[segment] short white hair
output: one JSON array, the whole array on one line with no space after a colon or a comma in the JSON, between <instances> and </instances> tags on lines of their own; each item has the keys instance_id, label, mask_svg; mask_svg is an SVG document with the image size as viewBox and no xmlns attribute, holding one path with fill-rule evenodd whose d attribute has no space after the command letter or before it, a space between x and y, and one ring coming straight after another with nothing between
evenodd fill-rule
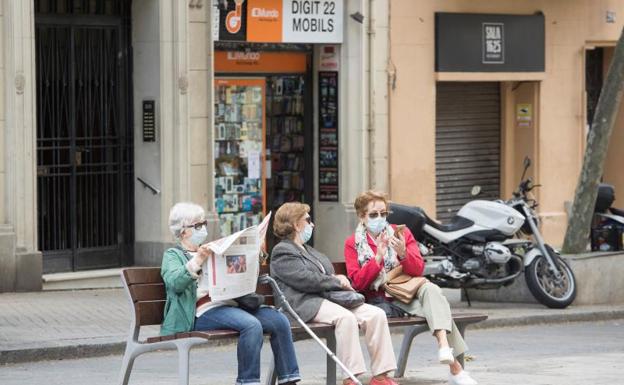
<instances>
[{"instance_id":1,"label":"short white hair","mask_svg":"<svg viewBox=\"0 0 624 385\"><path fill-rule=\"evenodd\" d=\"M195 203L187 202L178 202L171 208L169 216L169 229L176 239L180 237L182 230L196 222L203 221L205 216L205 212L203 208Z\"/></svg>"}]
</instances>

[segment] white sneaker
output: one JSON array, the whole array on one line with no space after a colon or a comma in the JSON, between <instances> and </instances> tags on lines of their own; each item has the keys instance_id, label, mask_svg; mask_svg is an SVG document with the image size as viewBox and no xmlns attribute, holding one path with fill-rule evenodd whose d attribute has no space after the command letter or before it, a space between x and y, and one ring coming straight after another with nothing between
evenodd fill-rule
<instances>
[{"instance_id":1,"label":"white sneaker","mask_svg":"<svg viewBox=\"0 0 624 385\"><path fill-rule=\"evenodd\" d=\"M463 370L456 375L449 374L449 385L478 385L477 381L473 379L467 371Z\"/></svg>"},{"instance_id":2,"label":"white sneaker","mask_svg":"<svg viewBox=\"0 0 624 385\"><path fill-rule=\"evenodd\" d=\"M453 349L449 347L444 347L439 349L438 354L438 358L440 363L449 365L453 363L455 360L453 353Z\"/></svg>"}]
</instances>

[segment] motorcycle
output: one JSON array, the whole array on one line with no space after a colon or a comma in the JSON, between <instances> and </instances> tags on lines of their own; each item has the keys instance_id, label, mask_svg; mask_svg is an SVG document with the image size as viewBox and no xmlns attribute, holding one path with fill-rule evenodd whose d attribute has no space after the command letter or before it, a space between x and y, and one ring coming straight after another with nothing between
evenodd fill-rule
<instances>
[{"instance_id":1,"label":"motorcycle","mask_svg":"<svg viewBox=\"0 0 624 385\"><path fill-rule=\"evenodd\" d=\"M599 183L591 230L591 245L592 251L615 251L624 249L624 210L616 208L611 206L615 200L615 191L613 186L605 183Z\"/></svg>"},{"instance_id":2,"label":"motorcycle","mask_svg":"<svg viewBox=\"0 0 624 385\"><path fill-rule=\"evenodd\" d=\"M511 200L501 201L474 200L464 205L450 223L442 224L430 218L421 208L395 204L390 205L391 214L388 218L390 223L407 225L418 241L425 263L424 276L441 287L458 288L491 289L509 285L524 271L526 283L533 296L541 303L551 308L564 308L573 302L576 296L576 284L574 274L568 265L551 246L545 243L539 229L538 217L535 212L537 201L529 197L529 193L536 187L531 178L524 178L531 163L530 158L525 158L521 181Z\"/></svg>"}]
</instances>

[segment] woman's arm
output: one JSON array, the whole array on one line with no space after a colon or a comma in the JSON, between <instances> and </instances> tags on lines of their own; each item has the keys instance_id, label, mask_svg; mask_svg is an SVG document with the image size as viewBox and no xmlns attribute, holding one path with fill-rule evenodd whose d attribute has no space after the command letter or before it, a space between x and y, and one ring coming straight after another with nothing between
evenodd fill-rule
<instances>
[{"instance_id":1,"label":"woman's arm","mask_svg":"<svg viewBox=\"0 0 624 385\"><path fill-rule=\"evenodd\" d=\"M182 293L190 284L194 283L197 276L193 277L187 267L187 263L184 263L182 258L174 250L170 249L165 252L163 256L163 260L161 268L161 275L163 278L166 288L171 289L178 294Z\"/></svg>"},{"instance_id":2,"label":"woman's arm","mask_svg":"<svg viewBox=\"0 0 624 385\"><path fill-rule=\"evenodd\" d=\"M406 252L405 257L400 261L403 267L403 271L407 274L413 276L421 276L424 269L424 262L419 249L418 244L411 232L407 227L403 232L403 236L405 240L406 248Z\"/></svg>"},{"instance_id":3,"label":"woman's arm","mask_svg":"<svg viewBox=\"0 0 624 385\"><path fill-rule=\"evenodd\" d=\"M355 246L354 234L345 240L344 253L345 261L348 277L350 278L352 286L356 291L363 291L367 289L378 276L382 269L382 264L377 262L374 258L369 259L361 268L358 261L358 255Z\"/></svg>"},{"instance_id":4,"label":"woman's arm","mask_svg":"<svg viewBox=\"0 0 624 385\"><path fill-rule=\"evenodd\" d=\"M331 275L324 274L317 269L304 262L303 257L277 245L273 250L270 268L271 274L289 286L301 292L312 293L319 293L325 291L342 290L342 286L339 279Z\"/></svg>"}]
</instances>

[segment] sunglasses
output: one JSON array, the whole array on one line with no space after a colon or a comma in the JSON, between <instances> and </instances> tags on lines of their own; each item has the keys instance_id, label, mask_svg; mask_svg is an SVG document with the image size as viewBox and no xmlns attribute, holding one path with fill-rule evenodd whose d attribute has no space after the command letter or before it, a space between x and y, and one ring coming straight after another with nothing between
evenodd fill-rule
<instances>
[{"instance_id":1,"label":"sunglasses","mask_svg":"<svg viewBox=\"0 0 624 385\"><path fill-rule=\"evenodd\" d=\"M387 211L374 211L376 212L372 212L368 213L368 217L371 219L374 219L381 215L382 218L386 218L389 214L389 212Z\"/></svg>"},{"instance_id":2,"label":"sunglasses","mask_svg":"<svg viewBox=\"0 0 624 385\"><path fill-rule=\"evenodd\" d=\"M306 222L309 224L313 223L312 222L312 220L310 216L309 216L305 218Z\"/></svg>"},{"instance_id":3,"label":"sunglasses","mask_svg":"<svg viewBox=\"0 0 624 385\"><path fill-rule=\"evenodd\" d=\"M186 228L193 228L196 230L201 230L202 227L207 225L207 221L205 219L204 221L193 224L188 226L183 226Z\"/></svg>"}]
</instances>

